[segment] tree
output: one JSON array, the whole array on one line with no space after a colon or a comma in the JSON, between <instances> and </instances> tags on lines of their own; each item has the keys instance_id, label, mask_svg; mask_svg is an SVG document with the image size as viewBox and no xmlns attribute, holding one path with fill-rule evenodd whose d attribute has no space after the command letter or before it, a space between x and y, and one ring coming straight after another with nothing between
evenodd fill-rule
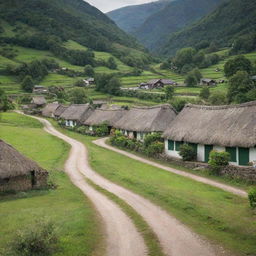
<instances>
[{"instance_id":1,"label":"tree","mask_svg":"<svg viewBox=\"0 0 256 256\"><path fill-rule=\"evenodd\" d=\"M120 91L121 84L120 80L116 77L112 77L109 81L107 87L107 92L112 95L118 95Z\"/></svg>"},{"instance_id":2,"label":"tree","mask_svg":"<svg viewBox=\"0 0 256 256\"><path fill-rule=\"evenodd\" d=\"M94 77L95 73L93 67L90 65L86 65L84 69L84 72L86 76Z\"/></svg>"},{"instance_id":3,"label":"tree","mask_svg":"<svg viewBox=\"0 0 256 256\"><path fill-rule=\"evenodd\" d=\"M198 82L197 79L197 78L191 71L186 77L185 82L187 86L196 86Z\"/></svg>"},{"instance_id":4,"label":"tree","mask_svg":"<svg viewBox=\"0 0 256 256\"><path fill-rule=\"evenodd\" d=\"M209 100L209 102L213 105L223 105L227 103L226 95L223 92L217 91L215 92L214 92L210 95Z\"/></svg>"},{"instance_id":5,"label":"tree","mask_svg":"<svg viewBox=\"0 0 256 256\"><path fill-rule=\"evenodd\" d=\"M250 60L243 56L238 56L233 59L231 59L225 63L224 68L224 72L227 77L230 77L237 73L239 71L245 71L249 74L251 74L252 70L253 70L253 66Z\"/></svg>"},{"instance_id":6,"label":"tree","mask_svg":"<svg viewBox=\"0 0 256 256\"><path fill-rule=\"evenodd\" d=\"M169 85L164 88L164 89L167 101L168 100L169 100L173 98L174 94L174 88L171 86Z\"/></svg>"},{"instance_id":7,"label":"tree","mask_svg":"<svg viewBox=\"0 0 256 256\"><path fill-rule=\"evenodd\" d=\"M209 87L203 87L201 90L199 95L200 97L201 98L205 100L207 100L209 98L210 94L210 92Z\"/></svg>"},{"instance_id":8,"label":"tree","mask_svg":"<svg viewBox=\"0 0 256 256\"><path fill-rule=\"evenodd\" d=\"M112 57L110 57L107 62L108 69L109 68L114 70L115 69L117 69L117 65L114 58Z\"/></svg>"},{"instance_id":9,"label":"tree","mask_svg":"<svg viewBox=\"0 0 256 256\"><path fill-rule=\"evenodd\" d=\"M249 93L249 92L256 88L256 87L253 82L250 78L250 75L245 71L238 71L237 73L230 78L228 88L228 95L227 93L228 101L231 102L240 103L245 102L249 99L247 97Z\"/></svg>"},{"instance_id":10,"label":"tree","mask_svg":"<svg viewBox=\"0 0 256 256\"><path fill-rule=\"evenodd\" d=\"M184 65L187 64L191 64L193 60L194 55L196 54L196 50L194 48L188 47L190 48L184 48L178 51L176 55L174 60L174 64L181 70Z\"/></svg>"},{"instance_id":11,"label":"tree","mask_svg":"<svg viewBox=\"0 0 256 256\"><path fill-rule=\"evenodd\" d=\"M86 89L82 88L74 88L69 91L69 99L71 103L76 104L84 104L89 102L89 100L87 96Z\"/></svg>"},{"instance_id":12,"label":"tree","mask_svg":"<svg viewBox=\"0 0 256 256\"><path fill-rule=\"evenodd\" d=\"M5 90L0 89L0 111L4 111L4 112L8 110L13 109L14 107L12 103L7 96L4 91Z\"/></svg>"},{"instance_id":13,"label":"tree","mask_svg":"<svg viewBox=\"0 0 256 256\"><path fill-rule=\"evenodd\" d=\"M33 90L34 84L33 80L31 76L27 75L23 80L21 84L22 89L27 92L32 92Z\"/></svg>"}]
</instances>

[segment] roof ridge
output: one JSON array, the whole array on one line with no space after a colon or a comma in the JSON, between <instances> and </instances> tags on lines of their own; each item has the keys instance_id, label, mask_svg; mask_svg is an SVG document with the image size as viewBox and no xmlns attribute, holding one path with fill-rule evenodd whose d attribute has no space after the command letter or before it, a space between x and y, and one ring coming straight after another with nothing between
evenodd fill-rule
<instances>
[{"instance_id":1,"label":"roof ridge","mask_svg":"<svg viewBox=\"0 0 256 256\"><path fill-rule=\"evenodd\" d=\"M185 107L186 108L204 109L209 110L216 110L238 108L247 107L256 106L256 101L250 101L252 102L240 103L242 104L226 105L217 105L219 106L205 105L190 104L186 104Z\"/></svg>"}]
</instances>

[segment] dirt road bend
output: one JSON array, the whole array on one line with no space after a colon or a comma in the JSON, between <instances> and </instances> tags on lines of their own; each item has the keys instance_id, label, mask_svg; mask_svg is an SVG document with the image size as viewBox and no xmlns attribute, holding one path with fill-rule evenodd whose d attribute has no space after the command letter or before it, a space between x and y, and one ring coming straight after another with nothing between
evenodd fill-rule
<instances>
[{"instance_id":1,"label":"dirt road bend","mask_svg":"<svg viewBox=\"0 0 256 256\"><path fill-rule=\"evenodd\" d=\"M121 213L119 208L114 209L113 204L96 192L87 186L82 177L77 173L77 169L86 177L90 179L96 184L113 193L125 201L137 211L145 220L150 226L157 236L166 255L171 256L218 256L227 254L221 248L213 246L208 242L200 237L168 213L148 200L124 188L109 181L98 174L91 169L88 163L86 147L83 144L64 135L57 131L48 121L41 119L45 126L46 131L66 141L72 145L72 150L66 168L73 181L84 189L87 195L94 201L96 206L103 216L108 228L109 248L109 255L118 255L116 247L120 246L120 255L134 256L139 255L144 255L146 250L142 239L135 230L128 219ZM112 244L112 250L116 253L110 254ZM127 252L123 251L126 246ZM103 212L107 209L107 213Z\"/></svg>"},{"instance_id":2,"label":"dirt road bend","mask_svg":"<svg viewBox=\"0 0 256 256\"><path fill-rule=\"evenodd\" d=\"M207 178L198 176L184 171L179 170L160 164L138 156L123 150L118 149L107 144L106 143L107 138L104 138L94 141L95 144L102 147L116 152L138 161L151 165L160 169L162 169L172 173L192 179L199 182L213 186L242 197L247 197L248 195L246 191L215 181L212 180Z\"/></svg>"},{"instance_id":3,"label":"dirt road bend","mask_svg":"<svg viewBox=\"0 0 256 256\"><path fill-rule=\"evenodd\" d=\"M92 172L88 164L84 145L81 143L64 135L56 130L47 120L40 118L35 118L44 124L45 131L67 142L72 146L69 157L65 165L65 170L74 184L83 191L84 194L92 201L102 218L106 231L106 244L107 250L106 254L109 256L147 256L147 249L143 239L132 222L129 217L125 215L123 211L113 202L86 183L84 175L88 172Z\"/></svg>"}]
</instances>

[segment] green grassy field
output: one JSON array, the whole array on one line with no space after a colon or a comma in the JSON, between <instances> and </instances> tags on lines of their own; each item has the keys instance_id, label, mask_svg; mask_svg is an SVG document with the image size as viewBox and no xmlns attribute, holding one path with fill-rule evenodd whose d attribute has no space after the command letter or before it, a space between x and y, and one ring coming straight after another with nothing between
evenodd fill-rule
<instances>
[{"instance_id":1,"label":"green grassy field","mask_svg":"<svg viewBox=\"0 0 256 256\"><path fill-rule=\"evenodd\" d=\"M81 141L88 147L90 154L90 162L94 170L110 180L136 192L149 199L162 207L198 233L207 237L211 240L233 251L235 255L255 255L256 251L256 214L249 207L247 199L242 198L216 188L175 175L154 167L147 165L110 151L98 147L91 142L94 138L83 136L69 131L65 131L68 135Z\"/></svg>"},{"instance_id":2,"label":"green grassy field","mask_svg":"<svg viewBox=\"0 0 256 256\"><path fill-rule=\"evenodd\" d=\"M48 134L42 130L42 126L38 121L15 113L2 113L0 121L0 138L11 144L26 156L36 161L43 167L50 171L50 180L57 185L57 189L53 190L33 191L20 193L12 195L0 196L0 252L14 236L18 229L23 229L29 224L33 223L36 219L47 218L55 223L60 240L59 245L60 249L54 256L70 255L75 256L102 255L103 250L101 229L97 215L88 199L75 187L71 183L66 175L62 171L64 162L68 154L69 146L62 141Z\"/></svg>"}]
</instances>

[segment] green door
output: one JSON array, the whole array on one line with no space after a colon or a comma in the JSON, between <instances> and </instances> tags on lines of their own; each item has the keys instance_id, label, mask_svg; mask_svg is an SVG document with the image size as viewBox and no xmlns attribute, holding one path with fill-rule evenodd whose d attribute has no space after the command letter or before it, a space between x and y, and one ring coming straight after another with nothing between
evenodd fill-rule
<instances>
[{"instance_id":1,"label":"green door","mask_svg":"<svg viewBox=\"0 0 256 256\"><path fill-rule=\"evenodd\" d=\"M237 160L237 152L236 147L226 147L226 153L227 151L230 155L230 160L231 162L235 162L236 164Z\"/></svg>"},{"instance_id":2,"label":"green door","mask_svg":"<svg viewBox=\"0 0 256 256\"><path fill-rule=\"evenodd\" d=\"M208 162L209 161L209 157L210 153L213 149L213 145L206 145L204 146L205 150L205 155L204 153L205 158L204 156L205 162Z\"/></svg>"},{"instance_id":3,"label":"green door","mask_svg":"<svg viewBox=\"0 0 256 256\"><path fill-rule=\"evenodd\" d=\"M249 162L249 148L239 148L239 165L247 166Z\"/></svg>"}]
</instances>

